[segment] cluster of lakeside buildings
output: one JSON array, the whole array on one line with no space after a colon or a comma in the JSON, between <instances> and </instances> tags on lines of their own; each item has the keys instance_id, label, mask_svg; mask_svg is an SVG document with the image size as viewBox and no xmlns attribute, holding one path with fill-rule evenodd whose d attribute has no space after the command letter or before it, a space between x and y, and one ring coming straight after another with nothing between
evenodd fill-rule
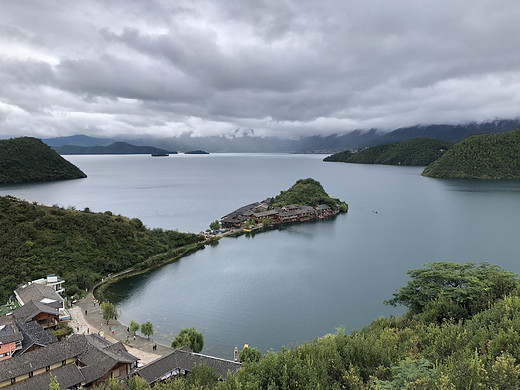
<instances>
[{"instance_id":1,"label":"cluster of lakeside buildings","mask_svg":"<svg viewBox=\"0 0 520 390\"><path fill-rule=\"evenodd\" d=\"M48 389L51 381L51 375L55 377L61 389L89 389L98 385L108 384L110 378L124 380L134 375L139 375L149 386L173 376L186 376L197 365L204 364L212 368L221 380L227 379L228 372L234 374L242 367L239 362L222 359L192 352L188 347L179 348L143 366L138 365L139 359L130 353L122 342L112 343L98 334L75 334L58 339L53 333L64 322L70 320L70 316L64 307L64 299L59 295L63 290L64 279L50 274L47 278L39 279L23 285L14 291L14 297L7 305L13 311L0 317L0 389L13 390L33 390Z\"/></svg>"},{"instance_id":2,"label":"cluster of lakeside buildings","mask_svg":"<svg viewBox=\"0 0 520 390\"><path fill-rule=\"evenodd\" d=\"M238 209L222 217L220 222L222 229L240 229L247 228L248 224L273 226L279 224L291 223L309 221L317 219L322 219L339 213L339 208L334 208L326 204L321 204L317 206L308 206L296 204L278 207L270 208L271 198L267 198L266 200L249 204Z\"/></svg>"}]
</instances>

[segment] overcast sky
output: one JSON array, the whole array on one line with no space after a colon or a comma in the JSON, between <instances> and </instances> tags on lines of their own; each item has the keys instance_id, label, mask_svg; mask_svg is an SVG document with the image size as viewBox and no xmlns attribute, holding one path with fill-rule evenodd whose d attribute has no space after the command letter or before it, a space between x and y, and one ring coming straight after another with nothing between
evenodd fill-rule
<instances>
[{"instance_id":1,"label":"overcast sky","mask_svg":"<svg viewBox=\"0 0 520 390\"><path fill-rule=\"evenodd\" d=\"M520 0L463 1L451 0L293 0L169 0L40 1L1 0L0 5L0 137L27 135L49 137L84 133L92 136L133 135L155 135L167 137L189 132L196 136L228 134L238 129L254 129L257 135L287 137L344 132L356 129L390 129L417 124L470 122L519 117L520 102Z\"/></svg>"}]
</instances>

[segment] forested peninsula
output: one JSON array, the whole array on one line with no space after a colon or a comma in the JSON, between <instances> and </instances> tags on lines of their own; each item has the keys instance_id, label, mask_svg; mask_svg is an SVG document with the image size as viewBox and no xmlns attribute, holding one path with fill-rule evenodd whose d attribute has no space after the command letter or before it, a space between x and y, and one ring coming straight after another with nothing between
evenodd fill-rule
<instances>
[{"instance_id":1,"label":"forested peninsula","mask_svg":"<svg viewBox=\"0 0 520 390\"><path fill-rule=\"evenodd\" d=\"M48 146L38 139L30 137L21 137L12 139L0 140L0 184L14 184L18 183L62 180L84 178L87 176L81 170L71 163L66 160Z\"/></svg>"},{"instance_id":2,"label":"forested peninsula","mask_svg":"<svg viewBox=\"0 0 520 390\"><path fill-rule=\"evenodd\" d=\"M427 167L422 173L423 176L438 178L501 179L520 179L520 128L511 132L496 134L487 134L471 136L457 143L439 159Z\"/></svg>"},{"instance_id":3,"label":"forested peninsula","mask_svg":"<svg viewBox=\"0 0 520 390\"><path fill-rule=\"evenodd\" d=\"M5 302L14 289L21 283L36 279L51 273L59 274L67 280L66 295L80 294L110 273L116 273L132 267L139 269L151 267L156 263L177 256L177 250L191 245L195 246L203 240L202 235L157 229L147 229L139 219L113 215L109 210L104 213L93 213L87 208L81 211L54 206L50 207L22 201L13 197L0 197L0 256L2 267L0 275L0 301Z\"/></svg>"},{"instance_id":4,"label":"forested peninsula","mask_svg":"<svg viewBox=\"0 0 520 390\"><path fill-rule=\"evenodd\" d=\"M341 162L371 164L396 165L415 166L427 166L445 153L453 144L447 141L430 138L415 138L395 143L381 145L370 147L354 153L350 151L346 151L334 154L325 158L324 161L331 162Z\"/></svg>"}]
</instances>

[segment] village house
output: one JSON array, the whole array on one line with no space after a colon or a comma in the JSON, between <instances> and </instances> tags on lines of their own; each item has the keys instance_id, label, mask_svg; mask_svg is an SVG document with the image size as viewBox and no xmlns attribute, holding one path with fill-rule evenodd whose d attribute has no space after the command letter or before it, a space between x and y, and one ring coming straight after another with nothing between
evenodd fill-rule
<instances>
[{"instance_id":1,"label":"village house","mask_svg":"<svg viewBox=\"0 0 520 390\"><path fill-rule=\"evenodd\" d=\"M58 342L57 337L52 334L49 329L45 329L35 321L23 322L15 320L16 325L22 334L23 338L22 343L22 348L15 353L15 357L16 356L32 351L39 348L42 348L48 345Z\"/></svg>"},{"instance_id":2,"label":"village house","mask_svg":"<svg viewBox=\"0 0 520 390\"><path fill-rule=\"evenodd\" d=\"M11 358L14 353L22 348L22 344L23 336L16 325L13 316L4 316L0 318L0 361L6 360Z\"/></svg>"},{"instance_id":3,"label":"village house","mask_svg":"<svg viewBox=\"0 0 520 390\"><path fill-rule=\"evenodd\" d=\"M32 283L23 285L15 290L14 293L16 299L21 306L23 306L31 301L35 303L43 304L59 311L59 316L61 320L70 319L70 315L65 309L64 304L64 300L56 291L56 286L37 283Z\"/></svg>"},{"instance_id":4,"label":"village house","mask_svg":"<svg viewBox=\"0 0 520 390\"><path fill-rule=\"evenodd\" d=\"M220 380L226 380L228 372L234 374L241 368L241 363L192 352L188 347L184 346L173 351L167 355L163 356L136 370L135 374L145 380L148 385L153 385L172 376L184 375L188 375L194 367L203 364L213 369Z\"/></svg>"},{"instance_id":5,"label":"village house","mask_svg":"<svg viewBox=\"0 0 520 390\"><path fill-rule=\"evenodd\" d=\"M13 311L12 315L21 322L26 323L32 321L36 321L43 329L57 329L59 322L59 311L58 309L34 300L31 300L24 305Z\"/></svg>"},{"instance_id":6,"label":"village house","mask_svg":"<svg viewBox=\"0 0 520 390\"><path fill-rule=\"evenodd\" d=\"M49 388L50 374L54 375L57 379L61 389L76 389L80 387L87 389L100 384L108 383L110 378L123 379L127 377L136 366L138 359L129 353L121 342L112 344L103 338L95 335L74 335L65 340L28 352L5 361L0 364L0 387L9 390L16 390L20 389L33 390Z\"/></svg>"}]
</instances>

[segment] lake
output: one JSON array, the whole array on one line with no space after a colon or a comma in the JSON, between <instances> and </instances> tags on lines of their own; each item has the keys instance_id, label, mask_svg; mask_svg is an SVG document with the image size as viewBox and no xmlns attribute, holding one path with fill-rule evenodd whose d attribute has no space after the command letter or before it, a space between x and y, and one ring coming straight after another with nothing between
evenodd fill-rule
<instances>
[{"instance_id":1,"label":"lake","mask_svg":"<svg viewBox=\"0 0 520 390\"><path fill-rule=\"evenodd\" d=\"M64 156L88 175L87 179L50 183L1 186L0 193L34 201L101 212L110 210L116 214L140 218L146 226L193 232L205 230L210 222L246 204L264 199L290 187L297 179L311 177L321 182L327 193L349 203L349 212L330 220L289 226L258 234L222 239L219 243L152 272L122 281L113 287L122 323L152 321L155 329L154 339L167 345L181 328L195 327L205 335L204 353L230 358L234 347L248 343L264 352L302 343L342 327L349 331L360 328L379 316L399 315L404 309L384 306L382 302L407 281L406 271L434 261L480 262L487 261L520 274L520 242L518 235L520 224L520 181L474 181L433 179L420 176L422 168L366 165L322 162L323 155L257 154L212 154L208 155L176 155L158 158L143 155L121 156Z\"/></svg>"}]
</instances>

